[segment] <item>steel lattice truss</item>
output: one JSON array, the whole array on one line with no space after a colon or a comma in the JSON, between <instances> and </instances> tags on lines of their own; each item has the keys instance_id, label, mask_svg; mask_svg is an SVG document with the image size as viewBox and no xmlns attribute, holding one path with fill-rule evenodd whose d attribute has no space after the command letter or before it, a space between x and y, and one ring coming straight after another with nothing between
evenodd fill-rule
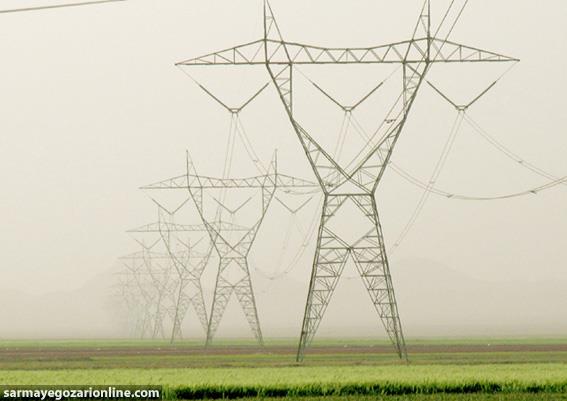
<instances>
[{"instance_id":1,"label":"steel lattice truss","mask_svg":"<svg viewBox=\"0 0 567 401\"><path fill-rule=\"evenodd\" d=\"M172 276L171 262L169 255L153 252L152 249L155 244L148 246L142 246L142 250L122 257L121 256L120 260L127 273L126 277L130 279L130 285L134 285L137 290L138 297L137 302L141 303L143 312L138 327L138 332L141 338L165 338L164 321L165 317L168 313L166 305L167 292L171 284Z\"/></svg>"},{"instance_id":2,"label":"steel lattice truss","mask_svg":"<svg viewBox=\"0 0 567 401\"><path fill-rule=\"evenodd\" d=\"M283 174L272 172L266 173L268 174L245 178L217 178L192 174L186 174L148 185L142 188L148 190L185 190L189 187L201 190L216 189L263 188L266 184L266 180L273 182L275 186L285 191L291 192L298 191L312 191L314 187L313 182L299 178Z\"/></svg>"},{"instance_id":3,"label":"steel lattice truss","mask_svg":"<svg viewBox=\"0 0 567 401\"><path fill-rule=\"evenodd\" d=\"M144 307L144 303L141 302L141 298L134 274L128 270L127 270L117 274L118 278L117 283L114 287L117 291L116 294L124 304L126 308L126 315L129 332L130 337L144 337L144 324L147 311Z\"/></svg>"},{"instance_id":4,"label":"steel lattice truss","mask_svg":"<svg viewBox=\"0 0 567 401\"><path fill-rule=\"evenodd\" d=\"M212 342L232 294L235 295L258 342L263 345L263 340L251 278L248 257L253 244L277 189L290 192L301 190L312 191L317 187L315 183L278 173L275 155L265 175L248 178L215 178L198 175L188 155L187 174L146 186L145 190L188 190L219 257L219 264L212 307L207 329L207 345ZM245 228L229 223L222 223L220 210L224 209L232 215L236 214L250 199L234 210L229 209L222 201L210 197L218 206L216 215L211 217L206 214L204 207L205 192L211 190L246 190L258 190L261 196L260 213L256 221L250 226ZM232 240L232 234L239 233L236 240Z\"/></svg>"},{"instance_id":5,"label":"steel lattice truss","mask_svg":"<svg viewBox=\"0 0 567 401\"><path fill-rule=\"evenodd\" d=\"M166 293L170 300L167 312L173 323L171 342L182 337L181 325L190 306L192 305L204 330L207 330L207 316L202 287L201 278L212 252L212 244L209 245L206 252L200 253L194 249L196 245L182 239L178 234L183 233L200 232L206 235L207 229L202 225L181 225L174 222L175 213L171 213L158 204L158 221L127 231L132 234L149 234L158 235L165 247L166 251L165 257L169 259L177 278L169 282ZM227 223L223 223L218 226L239 230L243 228Z\"/></svg>"},{"instance_id":6,"label":"steel lattice truss","mask_svg":"<svg viewBox=\"0 0 567 401\"><path fill-rule=\"evenodd\" d=\"M405 344L375 199L375 193L422 84L432 65L440 63L465 63L514 62L519 60L504 55L434 37L431 29L430 0L426 0L422 8L413 37L409 40L366 48L327 48L285 41L278 26L269 2L264 0L264 37L256 41L177 63L182 66L265 65L303 149L324 194L324 203L298 352L298 361L303 359L305 349L315 335L347 260L351 256L391 340L401 358L407 358ZM314 140L295 118L293 97L294 65L327 65L331 64L355 65L366 64L400 64L403 71L402 92L377 133L376 138L350 168L343 167ZM354 205L367 222L356 241L346 241L340 228L332 228L333 220L344 211L346 204Z\"/></svg>"}]
</instances>

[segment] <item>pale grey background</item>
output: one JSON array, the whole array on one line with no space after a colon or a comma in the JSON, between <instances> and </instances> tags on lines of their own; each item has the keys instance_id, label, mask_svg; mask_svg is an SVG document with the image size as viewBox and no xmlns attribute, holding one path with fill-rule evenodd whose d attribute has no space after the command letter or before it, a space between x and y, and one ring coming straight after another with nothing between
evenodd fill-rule
<instances>
[{"instance_id":1,"label":"pale grey background","mask_svg":"<svg viewBox=\"0 0 567 401\"><path fill-rule=\"evenodd\" d=\"M122 3L16 14L0 15L0 93L2 116L0 140L1 208L1 336L111 336L124 334L107 300L116 256L138 249L124 231L154 218L154 209L137 187L184 171L184 149L190 148L201 172L220 175L221 150L225 144L229 116L204 96L173 63L261 37L261 1L132 0ZM414 230L390 261L407 335L566 335L567 231L566 188L558 188L537 196L487 203L465 202L432 197ZM564 96L567 4L562 0L540 2L472 0L451 39L518 57L523 60L471 113L492 134L528 160L558 176L567 175ZM272 1L286 39L331 46L373 45L409 38L420 6L418 0ZM515 165L464 128L438 184L444 189L467 194L489 195L517 192L546 182ZM393 159L415 175L427 181L455 113L430 90L423 89ZM272 88L243 117L264 161L279 147L281 169L309 178L313 177ZM273 287L254 274L266 336L298 333L312 254L310 250L294 273ZM337 297L348 303L333 302L320 333L334 335L383 333L358 282L352 280L339 287ZM389 171L378 195L385 235L391 245L412 211L420 192ZM472 98L506 68L501 66L472 71L436 69L431 75L462 103ZM195 75L234 102L242 100L268 78L262 68L238 76L236 72L196 71ZM340 87L347 99L359 97L368 86L347 84L358 77L344 75ZM221 326L218 334L249 335L236 314ZM273 245L262 244L262 237L252 257L267 272ZM283 225L281 212L268 218L263 234L265 242ZM236 175L254 172L244 156L234 164ZM48 3L37 1L1 0L1 8ZM449 1L433 1L437 19ZM211 288L214 265L210 265L205 287ZM196 336L200 334L189 319L187 330ZM376 82L378 78L364 74L365 83Z\"/></svg>"}]
</instances>

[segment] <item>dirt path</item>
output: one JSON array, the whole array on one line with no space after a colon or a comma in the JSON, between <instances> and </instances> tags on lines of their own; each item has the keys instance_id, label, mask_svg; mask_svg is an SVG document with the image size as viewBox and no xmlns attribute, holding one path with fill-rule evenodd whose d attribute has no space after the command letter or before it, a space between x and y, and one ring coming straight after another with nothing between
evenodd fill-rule
<instances>
[{"instance_id":1,"label":"dirt path","mask_svg":"<svg viewBox=\"0 0 567 401\"><path fill-rule=\"evenodd\" d=\"M178 356L185 355L189 356L238 355L256 355L260 354L277 355L293 355L297 352L295 347L287 346L271 346L263 348L250 346L230 346L202 348L193 346L189 347L177 347L173 346L159 347L131 347L44 347L0 348L0 361L4 360L23 359L75 360L96 357L160 356ZM415 354L483 353L506 352L515 353L538 352L567 352L567 344L523 345L510 345L499 344L495 345L408 345L408 353ZM389 354L393 352L392 347L384 345L376 346L316 346L309 349L309 354L314 355L381 354Z\"/></svg>"}]
</instances>

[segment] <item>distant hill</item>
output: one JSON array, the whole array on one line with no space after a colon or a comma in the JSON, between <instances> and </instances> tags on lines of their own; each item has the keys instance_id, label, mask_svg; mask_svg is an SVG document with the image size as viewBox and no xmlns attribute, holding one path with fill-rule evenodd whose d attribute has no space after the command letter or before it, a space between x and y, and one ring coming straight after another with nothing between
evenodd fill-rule
<instances>
[{"instance_id":1,"label":"distant hill","mask_svg":"<svg viewBox=\"0 0 567 401\"><path fill-rule=\"evenodd\" d=\"M392 273L402 319L407 336L414 336L553 335L567 335L567 281L532 282L523 280L519 277L506 282L493 282L477 280L444 266L425 260L407 260L396 264ZM377 322L377 318L361 280L350 271L351 278L340 282L320 329L320 336L346 335L370 335L383 334L383 329ZM303 312L308 285L289 279L273 285L269 292L269 298L275 302L262 302L260 311L267 333L274 335L279 333L297 335ZM260 289L264 284L257 278L257 284Z\"/></svg>"},{"instance_id":2,"label":"distant hill","mask_svg":"<svg viewBox=\"0 0 567 401\"><path fill-rule=\"evenodd\" d=\"M112 274L108 272L97 276L87 282L81 287L62 292L61 291L38 295L29 294L19 291L0 291L0 301L3 306L0 310L0 319L5 323L0 326L0 336L4 338L75 338L112 337L123 335L127 332L119 326L119 322L109 303L111 299Z\"/></svg>"},{"instance_id":3,"label":"distant hill","mask_svg":"<svg viewBox=\"0 0 567 401\"><path fill-rule=\"evenodd\" d=\"M414 259L398 262L392 273L406 336L484 336L567 335L567 281L528 282L518 277L506 282L493 282L477 280L431 261ZM0 318L4 323L0 328L0 336L5 338L120 337L127 333L123 318L110 295L114 278L110 271L88 281L80 288L37 296L13 290L0 291ZM262 326L266 337L285 336L297 337L303 315L308 283L287 276L272 282L253 272L253 278ZM361 282L347 265L345 279L340 282L319 332L320 336L383 336L384 333ZM218 331L219 337L234 336L249 336L249 328L234 298ZM203 331L196 323L192 311L185 322L184 332L190 337L203 337ZM208 303L212 297L211 284L205 290Z\"/></svg>"}]
</instances>

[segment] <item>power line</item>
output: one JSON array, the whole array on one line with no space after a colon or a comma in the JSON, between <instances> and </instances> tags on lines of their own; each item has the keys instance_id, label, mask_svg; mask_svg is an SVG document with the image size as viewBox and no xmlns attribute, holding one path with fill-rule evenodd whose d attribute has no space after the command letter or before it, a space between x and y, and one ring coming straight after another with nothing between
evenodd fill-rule
<instances>
[{"instance_id":1,"label":"power line","mask_svg":"<svg viewBox=\"0 0 567 401\"><path fill-rule=\"evenodd\" d=\"M554 181L560 180L558 179L560 178L540 168L514 152L491 135L484 129L467 113L465 116L465 120L473 130L491 145L520 166L544 178Z\"/></svg>"},{"instance_id":2,"label":"power line","mask_svg":"<svg viewBox=\"0 0 567 401\"><path fill-rule=\"evenodd\" d=\"M459 112L454 122L449 136L446 141L440 156L431 175L428 183L421 196L419 201L414 210L410 218L395 242L391 254L395 251L411 230L416 223L423 210L428 199L431 193L430 189L437 181L445 165L449 155L453 147L454 143L462 125L463 119L463 114Z\"/></svg>"},{"instance_id":3,"label":"power line","mask_svg":"<svg viewBox=\"0 0 567 401\"><path fill-rule=\"evenodd\" d=\"M69 3L63 4L42 6L14 9L0 10L0 14L15 13L21 12L36 11L42 10L63 8L72 7L92 5L115 2L122 2L128 0L99 0L97 1L91 1L76 3Z\"/></svg>"}]
</instances>

